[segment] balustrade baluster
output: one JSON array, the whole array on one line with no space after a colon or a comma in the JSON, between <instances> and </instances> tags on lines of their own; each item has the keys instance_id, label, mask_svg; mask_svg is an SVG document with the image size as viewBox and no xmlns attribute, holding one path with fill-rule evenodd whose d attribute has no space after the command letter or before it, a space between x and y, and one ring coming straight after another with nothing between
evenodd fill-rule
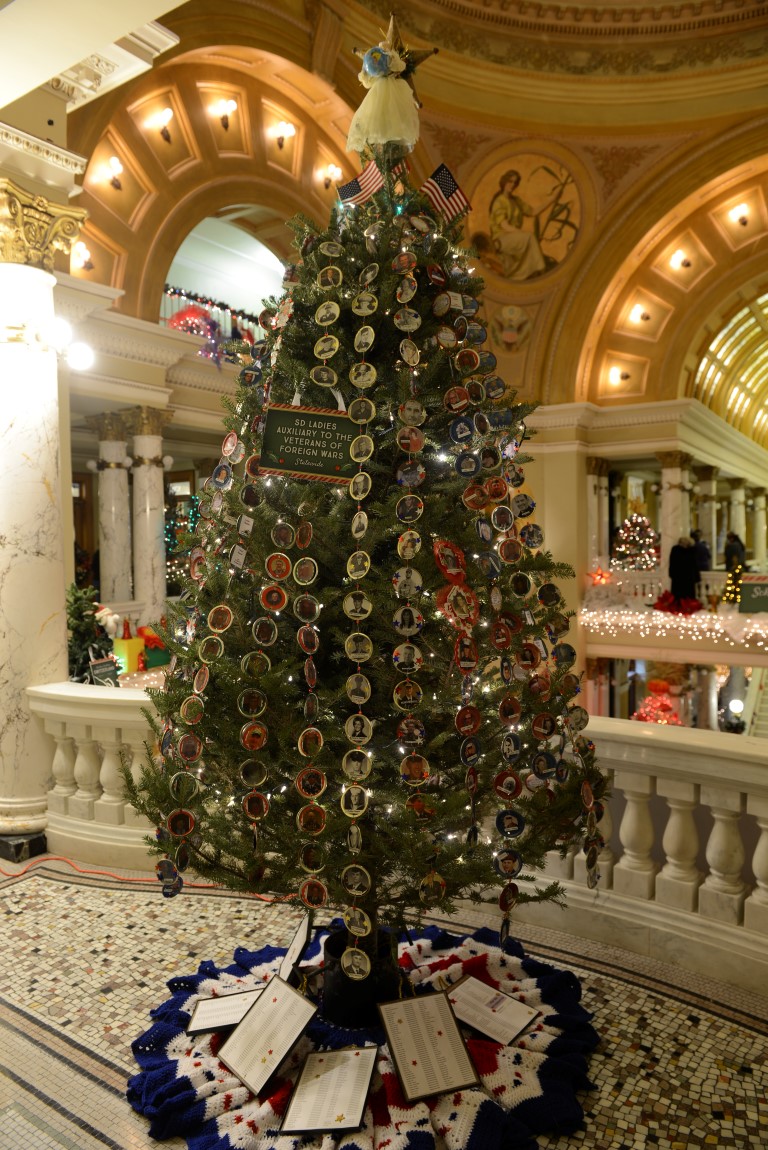
<instances>
[{"instance_id":1,"label":"balustrade baluster","mask_svg":"<svg viewBox=\"0 0 768 1150\"><path fill-rule=\"evenodd\" d=\"M768 934L768 799L749 796L747 802L747 812L755 816L760 833L752 861L752 867L756 882L756 886L744 903L744 924L746 928L764 934Z\"/></svg>"},{"instance_id":2,"label":"balustrade baluster","mask_svg":"<svg viewBox=\"0 0 768 1150\"><path fill-rule=\"evenodd\" d=\"M697 805L699 788L696 784L666 779L657 779L657 793L666 798L669 811L668 819L662 840L666 861L656 879L656 901L664 905L694 912L697 908L698 890L702 877L695 864L699 848L699 838L692 812Z\"/></svg>"},{"instance_id":3,"label":"balustrade baluster","mask_svg":"<svg viewBox=\"0 0 768 1150\"><path fill-rule=\"evenodd\" d=\"M56 745L52 763L53 788L48 792L48 811L67 812L69 797L75 794L77 790L74 773L75 759L75 742L67 732L66 722L46 721L45 726L54 739Z\"/></svg>"},{"instance_id":4,"label":"balustrade baluster","mask_svg":"<svg viewBox=\"0 0 768 1150\"><path fill-rule=\"evenodd\" d=\"M74 767L74 778L77 785L77 792L68 799L68 813L76 818L91 820L94 816L94 804L101 794L99 779L101 764L101 757L95 740L93 739L90 726L73 726L72 733L77 745L77 751Z\"/></svg>"},{"instance_id":5,"label":"balustrade baluster","mask_svg":"<svg viewBox=\"0 0 768 1150\"><path fill-rule=\"evenodd\" d=\"M626 800L626 807L618 830L623 853L613 867L613 888L617 893L646 900L653 899L656 869L651 857L654 835L648 802L654 790L654 777L630 771L616 771L614 778L614 790L623 790Z\"/></svg>"},{"instance_id":6,"label":"balustrade baluster","mask_svg":"<svg viewBox=\"0 0 768 1150\"><path fill-rule=\"evenodd\" d=\"M124 821L124 809L125 805L123 776L120 772L121 764L121 733L119 729L110 731L100 729L96 733L103 752L100 774L99 778L102 790L101 796L94 805L94 817L100 822L118 825Z\"/></svg>"},{"instance_id":7,"label":"balustrade baluster","mask_svg":"<svg viewBox=\"0 0 768 1150\"><path fill-rule=\"evenodd\" d=\"M745 854L738 822L742 807L742 797L740 792L718 787L701 786L701 802L710 807L715 822L706 847L706 857L710 870L699 892L699 913L704 917L731 924L741 923L746 890L742 875L745 858Z\"/></svg>"}]
</instances>

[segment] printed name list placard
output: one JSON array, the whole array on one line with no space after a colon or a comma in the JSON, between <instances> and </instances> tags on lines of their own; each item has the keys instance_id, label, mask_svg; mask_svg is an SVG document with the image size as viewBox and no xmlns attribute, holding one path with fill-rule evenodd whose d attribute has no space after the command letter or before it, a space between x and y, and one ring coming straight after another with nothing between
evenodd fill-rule
<instances>
[{"instance_id":1,"label":"printed name list placard","mask_svg":"<svg viewBox=\"0 0 768 1150\"><path fill-rule=\"evenodd\" d=\"M486 984L472 975L451 987L447 994L455 1014L458 1019L503 1045L507 1045L533 1023L540 1016L540 1012L514 999L509 995Z\"/></svg>"},{"instance_id":2,"label":"printed name list placard","mask_svg":"<svg viewBox=\"0 0 768 1150\"><path fill-rule=\"evenodd\" d=\"M309 1021L317 1011L316 1007L277 976L271 980L219 1051L219 1058L254 1094L258 1094L299 1038Z\"/></svg>"},{"instance_id":3,"label":"printed name list placard","mask_svg":"<svg viewBox=\"0 0 768 1150\"><path fill-rule=\"evenodd\" d=\"M311 925L311 915L307 913L302 920L290 944L278 970L278 976L287 982L301 956L309 940Z\"/></svg>"},{"instance_id":4,"label":"printed name list placard","mask_svg":"<svg viewBox=\"0 0 768 1150\"><path fill-rule=\"evenodd\" d=\"M186 1033L193 1034L221 1029L237 1025L265 989L261 987L255 990L235 992L231 994L197 1000Z\"/></svg>"},{"instance_id":5,"label":"printed name list placard","mask_svg":"<svg viewBox=\"0 0 768 1150\"><path fill-rule=\"evenodd\" d=\"M317 1052L308 1055L290 1102L280 1134L316 1131L346 1131L359 1129L362 1123L364 1110L378 1051L376 1045L364 1048Z\"/></svg>"},{"instance_id":6,"label":"printed name list placard","mask_svg":"<svg viewBox=\"0 0 768 1150\"><path fill-rule=\"evenodd\" d=\"M350 445L360 430L346 414L337 410L273 404L266 410L259 465L261 474L285 474L292 477L329 482L348 482L360 468L350 457Z\"/></svg>"},{"instance_id":7,"label":"printed name list placard","mask_svg":"<svg viewBox=\"0 0 768 1150\"><path fill-rule=\"evenodd\" d=\"M434 993L407 1000L381 1004L379 1010L387 1034L388 1044L405 1097L409 1101L474 1085L479 1081L447 997L446 993Z\"/></svg>"}]
</instances>

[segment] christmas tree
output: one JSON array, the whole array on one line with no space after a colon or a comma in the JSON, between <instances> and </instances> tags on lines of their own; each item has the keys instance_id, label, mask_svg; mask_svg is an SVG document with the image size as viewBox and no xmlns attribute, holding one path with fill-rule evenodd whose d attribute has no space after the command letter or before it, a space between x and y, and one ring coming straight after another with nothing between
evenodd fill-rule
<instances>
[{"instance_id":1,"label":"christmas tree","mask_svg":"<svg viewBox=\"0 0 768 1150\"><path fill-rule=\"evenodd\" d=\"M181 496L167 495L164 534L166 558L166 585L168 595L178 595L182 589L184 577L188 569L189 547L186 542L194 533L199 516L197 495Z\"/></svg>"},{"instance_id":2,"label":"christmas tree","mask_svg":"<svg viewBox=\"0 0 768 1150\"><path fill-rule=\"evenodd\" d=\"M649 693L643 701L637 711L630 717L634 720L665 725L683 726L670 693L670 684L665 680L656 679L648 682Z\"/></svg>"},{"instance_id":3,"label":"christmas tree","mask_svg":"<svg viewBox=\"0 0 768 1150\"><path fill-rule=\"evenodd\" d=\"M459 243L466 199L443 164L419 189L412 186L405 163L418 115L408 78L419 56L404 49L393 20L386 40L365 55L362 74L370 88L349 135L364 151L361 176L344 185L324 231L305 218L293 221L299 260L286 276L288 290L259 316L268 338L254 346L234 345L244 358L236 398L229 406L221 459L205 486L181 604L170 606L166 640L175 657L163 692L152 692L160 757L147 765L137 786L126 774L131 801L157 825L158 874L169 897L181 890L184 868L238 890L341 911L348 933L341 969L357 980L370 971L378 925L401 928L427 907L450 911L458 897L499 902L504 936L514 903L563 897L559 883L537 886L533 873L551 849L585 848L591 881L596 881L599 803L604 784L583 729L589 718L575 700L580 687L559 580L574 574L546 551L525 474L526 417L534 405L518 403L497 374L480 316L480 283ZM398 85L386 99L377 84Z\"/></svg>"},{"instance_id":4,"label":"christmas tree","mask_svg":"<svg viewBox=\"0 0 768 1150\"><path fill-rule=\"evenodd\" d=\"M721 600L724 604L737 605L741 602L741 584L743 572L743 566L737 563L733 569L728 572Z\"/></svg>"},{"instance_id":5,"label":"christmas tree","mask_svg":"<svg viewBox=\"0 0 768 1150\"><path fill-rule=\"evenodd\" d=\"M659 566L658 549L658 535L653 529L647 517L638 513L632 513L623 522L616 532L611 563L613 569L625 571L634 570L651 570Z\"/></svg>"}]
</instances>

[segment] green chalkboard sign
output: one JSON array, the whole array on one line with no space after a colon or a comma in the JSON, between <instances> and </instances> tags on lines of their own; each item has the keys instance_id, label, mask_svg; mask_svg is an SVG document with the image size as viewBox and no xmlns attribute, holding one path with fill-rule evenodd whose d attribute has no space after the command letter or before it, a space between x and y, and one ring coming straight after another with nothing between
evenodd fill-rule
<instances>
[{"instance_id":1,"label":"green chalkboard sign","mask_svg":"<svg viewBox=\"0 0 768 1150\"><path fill-rule=\"evenodd\" d=\"M752 614L768 611L768 575L760 574L744 573L741 579L739 613Z\"/></svg>"},{"instance_id":2,"label":"green chalkboard sign","mask_svg":"<svg viewBox=\"0 0 768 1150\"><path fill-rule=\"evenodd\" d=\"M350 458L350 445L360 432L359 427L351 421L347 415L337 410L274 404L266 410L259 469L262 474L281 474L296 478L325 482L349 482L358 470L358 465Z\"/></svg>"}]
</instances>

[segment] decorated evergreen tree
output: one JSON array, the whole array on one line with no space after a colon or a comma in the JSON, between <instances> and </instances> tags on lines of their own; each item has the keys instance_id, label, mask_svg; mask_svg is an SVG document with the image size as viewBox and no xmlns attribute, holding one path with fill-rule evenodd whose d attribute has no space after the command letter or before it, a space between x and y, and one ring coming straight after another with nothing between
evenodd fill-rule
<instances>
[{"instance_id":1,"label":"decorated evergreen tree","mask_svg":"<svg viewBox=\"0 0 768 1150\"><path fill-rule=\"evenodd\" d=\"M68 635L68 670L70 679L79 682L90 682L90 663L92 659L105 658L111 654L113 647L112 640L102 624L98 615L105 612L97 600L97 591L91 587L80 588L74 583L67 588L66 597L66 612Z\"/></svg>"},{"instance_id":2,"label":"decorated evergreen tree","mask_svg":"<svg viewBox=\"0 0 768 1150\"><path fill-rule=\"evenodd\" d=\"M623 522L616 532L611 563L613 569L625 571L634 570L652 570L659 566L658 550L658 536L647 517L638 513L632 513Z\"/></svg>"},{"instance_id":3,"label":"decorated evergreen tree","mask_svg":"<svg viewBox=\"0 0 768 1150\"><path fill-rule=\"evenodd\" d=\"M126 775L131 801L156 824L163 894L179 892L185 867L232 888L341 910L348 933L340 966L349 978L363 979L375 963L377 926L402 927L427 907L450 911L456 898L491 899L502 908L504 937L514 903L563 897L559 883L537 886L533 874L550 850L583 845L593 882L601 843L594 818L604 783L582 730L589 718L575 700L580 688L559 581L574 574L547 551L525 475L526 418L534 405L518 402L497 374L480 317L479 282L459 244L467 201L443 164L421 188L412 188L404 159L415 138L410 127L391 129L392 106L376 84L398 85L396 98L417 106L396 62L410 75L416 63L391 23L387 40L365 55L362 74L371 87L350 134L365 141L363 172L346 185L324 231L305 218L293 221L299 260L287 274L288 291L259 317L268 339L236 348L244 358L219 462L205 485L182 603L170 606L166 640L175 657L164 691L154 693L160 758L147 764L138 786ZM378 131L375 112L385 104L391 119Z\"/></svg>"},{"instance_id":4,"label":"decorated evergreen tree","mask_svg":"<svg viewBox=\"0 0 768 1150\"><path fill-rule=\"evenodd\" d=\"M670 684L665 680L656 679L648 681L648 689L649 693L645 698L636 712L630 717L634 720L664 725L683 726L670 693Z\"/></svg>"},{"instance_id":5,"label":"decorated evergreen tree","mask_svg":"<svg viewBox=\"0 0 768 1150\"><path fill-rule=\"evenodd\" d=\"M722 602L729 605L738 605L741 600L741 586L743 571L743 566L737 563L733 570L728 572L721 599Z\"/></svg>"}]
</instances>

